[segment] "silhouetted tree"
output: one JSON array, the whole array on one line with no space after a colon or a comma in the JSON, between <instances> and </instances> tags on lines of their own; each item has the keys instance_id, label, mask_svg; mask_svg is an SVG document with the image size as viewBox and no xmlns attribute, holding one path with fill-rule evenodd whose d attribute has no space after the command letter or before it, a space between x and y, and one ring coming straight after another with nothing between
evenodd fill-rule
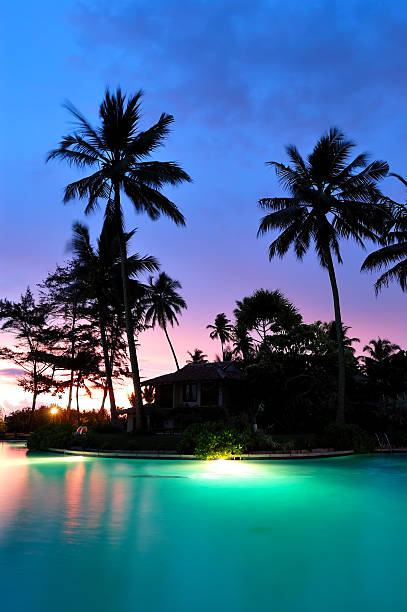
<instances>
[{"instance_id":1,"label":"silhouetted tree","mask_svg":"<svg viewBox=\"0 0 407 612\"><path fill-rule=\"evenodd\" d=\"M387 203L391 213L391 217L386 231L383 237L385 245L372 253L367 257L362 265L361 269L372 271L387 268L380 276L375 284L375 289L376 295L380 292L382 288L387 287L392 281L396 281L404 293L407 289L407 209L406 205L397 203L387 199ZM407 187L407 182L404 178L396 174L391 174L397 178Z\"/></svg>"},{"instance_id":2,"label":"silhouetted tree","mask_svg":"<svg viewBox=\"0 0 407 612\"><path fill-rule=\"evenodd\" d=\"M216 315L215 320L213 325L207 325L207 329L211 329L210 336L211 339L219 339L221 344L221 351L222 357L224 350L224 344L232 339L233 326L231 324L230 320L227 318L225 313L220 313Z\"/></svg>"},{"instance_id":3,"label":"silhouetted tree","mask_svg":"<svg viewBox=\"0 0 407 612\"><path fill-rule=\"evenodd\" d=\"M184 217L175 205L161 191L165 185L176 185L192 179L174 162L146 161L153 151L163 143L168 134L173 116L163 113L157 123L145 131L139 131L142 91L128 98L119 89L113 94L107 90L99 111L101 126L94 128L89 122L71 103L64 105L77 122L77 130L62 139L58 148L48 154L47 160L58 159L81 168L89 167L95 170L92 174L71 183L65 189L64 202L79 198L88 201L84 212L89 213L96 208L100 199L107 200L105 215L114 222L119 241L123 297L127 336L135 399L136 417L136 430L142 430L142 402L139 369L135 343L128 280L127 255L121 196L125 194L137 212L145 212L153 221L165 214L178 225L185 225Z\"/></svg>"},{"instance_id":4,"label":"silhouetted tree","mask_svg":"<svg viewBox=\"0 0 407 612\"><path fill-rule=\"evenodd\" d=\"M363 248L365 239L377 242L377 233L382 232L386 211L382 203L383 197L377 186L377 182L388 174L388 163L381 161L369 162L366 152L350 161L350 154L355 144L345 139L344 135L336 128L331 128L329 132L320 138L307 160L303 159L295 146L289 145L286 150L292 166L276 162L268 162L275 170L281 185L290 193L290 197L262 198L259 203L261 207L270 212L263 217L260 223L258 235L281 229L280 235L269 246L269 258L276 256L283 257L292 246L298 259L302 258L313 244L320 264L328 272L333 296L338 349L338 403L336 421L343 424L345 418L345 367L342 322L339 296L333 258L342 263L339 240L352 238Z\"/></svg>"},{"instance_id":5,"label":"silhouetted tree","mask_svg":"<svg viewBox=\"0 0 407 612\"><path fill-rule=\"evenodd\" d=\"M256 291L250 296L243 298L243 300L236 302L237 306L234 312L236 319L236 327L249 332L256 332L258 337L253 338L254 341L260 344L264 343L268 336L272 334L278 334L285 333L294 326L301 323L302 318L298 311L288 299L278 290L272 291L261 289Z\"/></svg>"},{"instance_id":6,"label":"silhouetted tree","mask_svg":"<svg viewBox=\"0 0 407 612\"><path fill-rule=\"evenodd\" d=\"M120 289L121 268L120 263L120 245L117 235L113 230L111 221L106 219L95 250L91 243L88 228L80 223L73 224L73 236L71 247L76 259L76 278L86 285L88 298L96 301L97 318L104 361L107 391L109 395L112 422L116 422L117 418L115 400L112 380L113 368L117 351L120 346L121 327L120 323L123 304ZM138 253L128 257L126 263L126 270L129 275L128 284L130 297L135 293L135 285L140 284L135 280L141 272L150 272L158 268L158 264L155 258L150 256L140 257ZM124 235L126 245L134 234L134 231ZM110 326L110 340L107 334Z\"/></svg>"},{"instance_id":7,"label":"silhouetted tree","mask_svg":"<svg viewBox=\"0 0 407 612\"><path fill-rule=\"evenodd\" d=\"M66 355L68 360L67 367L70 371L70 376L68 388L67 419L69 419L72 401L74 382L74 361L77 350L77 341L82 332L88 333L88 322L84 320L86 313L86 306L87 294L86 285L77 277L75 261L68 261L65 266L57 266L55 271L49 274L45 280L39 286L41 290L41 302L49 307L52 315L58 319L61 337L62 353Z\"/></svg>"},{"instance_id":8,"label":"silhouetted tree","mask_svg":"<svg viewBox=\"0 0 407 612\"><path fill-rule=\"evenodd\" d=\"M207 355L203 353L203 351L197 348L195 348L192 352L188 351L188 356L189 354L190 358L187 362L188 363L206 363L208 362L207 357Z\"/></svg>"},{"instance_id":9,"label":"silhouetted tree","mask_svg":"<svg viewBox=\"0 0 407 612\"><path fill-rule=\"evenodd\" d=\"M187 308L187 304L177 291L181 286L179 281L171 279L165 272L161 272L155 280L150 276L146 302L145 323L152 326L153 328L157 325L163 329L175 361L177 370L179 370L179 366L175 351L168 334L167 328L168 324L172 326L175 324L179 325L177 315L181 314L181 310Z\"/></svg>"},{"instance_id":10,"label":"silhouetted tree","mask_svg":"<svg viewBox=\"0 0 407 612\"><path fill-rule=\"evenodd\" d=\"M363 351L368 353L367 359L374 361L378 363L382 362L392 355L394 353L401 350L400 346L391 342L391 341L387 339L383 339L379 337L376 341L375 339L370 340L368 344L364 346Z\"/></svg>"},{"instance_id":11,"label":"silhouetted tree","mask_svg":"<svg viewBox=\"0 0 407 612\"><path fill-rule=\"evenodd\" d=\"M17 383L25 390L32 393L32 400L31 413L35 410L37 398L41 394L49 392L58 386L55 376L58 361L53 354L52 350L59 340L58 330L49 326L48 322L51 310L47 304L37 304L29 287L18 303L6 300L0 300L0 321L3 321L1 328L3 331L12 333L16 339L16 344L14 348L0 347L0 357L12 361L24 371L23 375Z\"/></svg>"}]
</instances>

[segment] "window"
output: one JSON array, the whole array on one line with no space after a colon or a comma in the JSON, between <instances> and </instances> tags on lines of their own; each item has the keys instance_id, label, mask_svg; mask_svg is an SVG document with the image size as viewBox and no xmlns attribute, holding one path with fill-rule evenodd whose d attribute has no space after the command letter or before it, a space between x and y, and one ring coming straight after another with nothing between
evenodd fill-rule
<instances>
[{"instance_id":1,"label":"window","mask_svg":"<svg viewBox=\"0 0 407 612\"><path fill-rule=\"evenodd\" d=\"M184 385L183 390L183 401L186 402L196 402L197 400L197 384L193 383L188 383Z\"/></svg>"}]
</instances>

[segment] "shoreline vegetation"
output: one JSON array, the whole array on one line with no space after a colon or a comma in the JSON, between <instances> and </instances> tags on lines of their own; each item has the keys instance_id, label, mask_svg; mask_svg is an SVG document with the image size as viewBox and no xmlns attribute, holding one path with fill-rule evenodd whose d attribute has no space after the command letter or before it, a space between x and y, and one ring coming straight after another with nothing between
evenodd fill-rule
<instances>
[{"instance_id":1,"label":"shoreline vegetation","mask_svg":"<svg viewBox=\"0 0 407 612\"><path fill-rule=\"evenodd\" d=\"M291 436L292 444L309 430L318 448L330 437L332 449L344 444L361 453L375 446L375 432L386 432L397 445L407 439L407 352L387 338L372 339L363 349L363 355L356 356L355 344L359 341L342 320L340 294L336 274L349 240L376 248L361 262L361 270L380 271L374 286L376 293L396 280L403 292L407 289L407 207L387 197L382 189L383 180L390 176L407 186L404 177L390 172L387 161L371 160L366 153L353 154L355 146L338 128L331 128L317 140L312 152L304 158L293 144L286 147L288 164L273 160L266 163L274 170L283 193L259 199L263 214L257 235L271 237L268 253L270 259L293 253L299 261L312 249L330 281L333 307L333 321L305 324L299 309L277 289L259 289L236 300L232 321L221 311L212 323L204 322L210 338L220 344L219 362L235 361L246 380L241 400L231 407L197 406L195 413L174 415L181 441L201 457L239 454L251 446L277 448L279 436ZM154 222L165 216L179 226L187 224L184 215L162 190L192 182L190 175L175 161L154 161L155 151L164 145L175 118L163 112L156 123L143 130L141 126L142 91L127 97L119 88L114 92L107 90L99 109L99 123L94 127L71 102L64 105L75 126L47 156L47 161L57 160L77 168L82 176L65 187L63 203L81 200L86 215L103 205L104 217L101 233L93 240L87 226L80 222L73 224L70 245L71 258L47 275L34 293L29 287L18 302L0 298L0 329L14 336L14 345L0 347L0 358L16 365L23 373L17 384L33 395L31 407L6 416L0 423L1 430L33 432L29 443L34 446L41 436L72 436L75 426L86 425L90 432L81 438L82 446L98 439L101 445L112 443L100 437L102 428L112 428L111 435L122 436L125 444L136 444L137 438L120 433L125 429L140 436L161 428L150 424L151 413L163 408L154 388L142 389L138 361L142 331L159 327L178 371L181 363L170 333L187 306L180 281L169 277L153 254L139 254L132 246L137 237L135 228L129 230L123 206L125 202ZM80 392L91 396L96 390L103 395L99 411L81 411ZM115 390L127 381L133 386L123 413L117 405ZM42 395L51 393L56 402L67 394L67 406L37 407ZM191 347L189 363L206 363L208 358L201 349Z\"/></svg>"},{"instance_id":2,"label":"shoreline vegetation","mask_svg":"<svg viewBox=\"0 0 407 612\"><path fill-rule=\"evenodd\" d=\"M322 453L341 451L362 453L373 452L376 448L376 443L373 437L354 425L330 426L320 435L284 436L268 436L259 431L255 432L249 429L221 422L207 422L191 425L181 434L141 435L129 436L124 433L90 430L82 435L75 434L75 428L68 424L49 424L32 433L27 442L29 450L46 451L50 449L61 449L78 451L105 452L136 451L176 453L183 456L194 456L199 459L224 459L257 453L281 454Z\"/></svg>"}]
</instances>

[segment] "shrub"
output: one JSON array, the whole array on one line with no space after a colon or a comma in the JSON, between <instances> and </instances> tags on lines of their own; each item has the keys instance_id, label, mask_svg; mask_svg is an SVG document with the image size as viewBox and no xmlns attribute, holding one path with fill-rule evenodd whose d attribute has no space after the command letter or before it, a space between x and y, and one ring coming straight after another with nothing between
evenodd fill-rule
<instances>
[{"instance_id":1,"label":"shrub","mask_svg":"<svg viewBox=\"0 0 407 612\"><path fill-rule=\"evenodd\" d=\"M182 453L192 453L201 459L215 459L226 458L232 455L241 454L246 446L249 436L248 431L240 431L234 426L216 422L209 422L192 425L186 429L182 436L177 450Z\"/></svg>"},{"instance_id":2,"label":"shrub","mask_svg":"<svg viewBox=\"0 0 407 612\"><path fill-rule=\"evenodd\" d=\"M332 424L327 427L324 432L323 439L327 447L331 447L337 450L353 450L358 453L366 453L375 451L376 444L373 437L357 425L353 424L343 424L345 425Z\"/></svg>"},{"instance_id":3,"label":"shrub","mask_svg":"<svg viewBox=\"0 0 407 612\"><path fill-rule=\"evenodd\" d=\"M282 446L272 438L272 436L265 433L261 430L257 430L256 432L247 433L246 450L250 452L251 451L273 451L282 450Z\"/></svg>"},{"instance_id":4,"label":"shrub","mask_svg":"<svg viewBox=\"0 0 407 612\"><path fill-rule=\"evenodd\" d=\"M73 439L74 427L70 424L56 424L50 423L33 432L28 439L27 445L30 450L44 450L50 448L68 448L72 445Z\"/></svg>"}]
</instances>

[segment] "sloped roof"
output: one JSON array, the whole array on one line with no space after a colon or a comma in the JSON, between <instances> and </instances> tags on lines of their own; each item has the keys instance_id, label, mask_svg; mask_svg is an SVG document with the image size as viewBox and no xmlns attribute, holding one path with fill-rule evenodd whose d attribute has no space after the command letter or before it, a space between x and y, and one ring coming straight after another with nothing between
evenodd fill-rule
<instances>
[{"instance_id":1,"label":"sloped roof","mask_svg":"<svg viewBox=\"0 0 407 612\"><path fill-rule=\"evenodd\" d=\"M245 376L238 366L235 362L214 362L212 363L188 364L179 370L174 372L143 381L141 386L163 384L179 382L196 382L203 381L228 380L233 380L240 381L245 379Z\"/></svg>"}]
</instances>

